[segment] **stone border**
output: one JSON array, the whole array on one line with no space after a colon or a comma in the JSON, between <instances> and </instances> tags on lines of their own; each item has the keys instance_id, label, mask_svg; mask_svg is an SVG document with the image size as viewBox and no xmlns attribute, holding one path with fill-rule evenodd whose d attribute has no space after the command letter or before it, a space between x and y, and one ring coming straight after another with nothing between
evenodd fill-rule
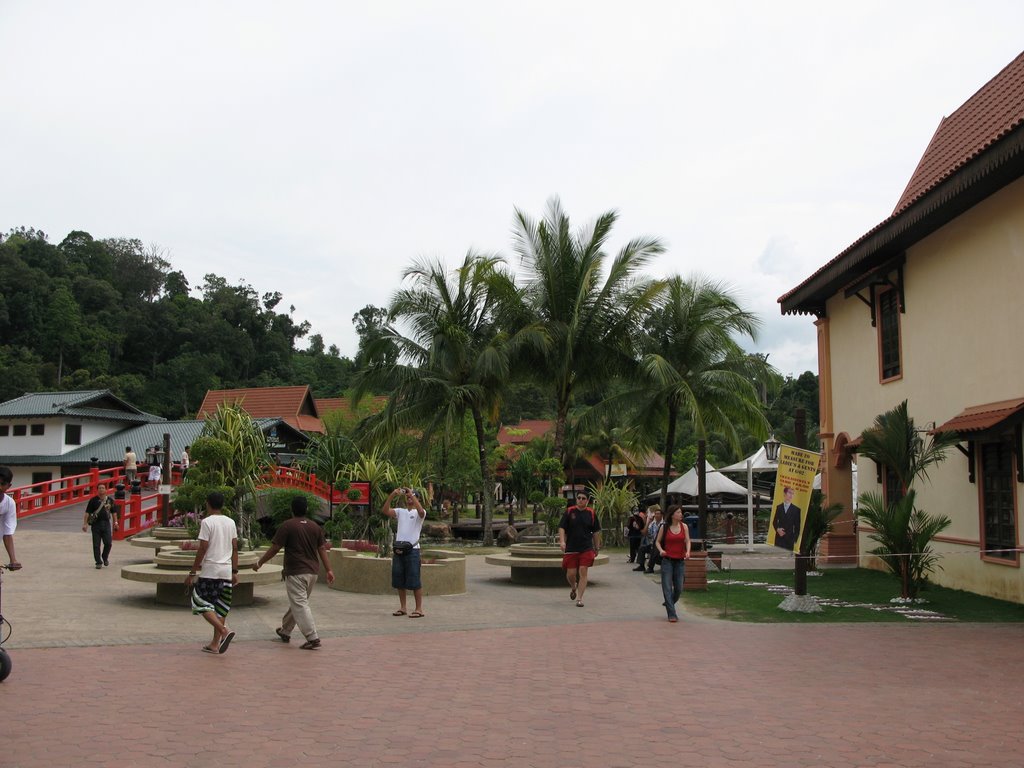
<instances>
[{"instance_id":1,"label":"stone border","mask_svg":"<svg viewBox=\"0 0 1024 768\"><path fill-rule=\"evenodd\" d=\"M332 548L328 555L336 580L330 587L335 590L365 594L393 594L395 590L391 586L391 558L381 558L365 556L352 550L341 548ZM420 554L424 560L437 559L434 563L423 562L421 570L424 595L430 596L462 594L466 593L466 555L460 552L438 549L423 549Z\"/></svg>"}]
</instances>

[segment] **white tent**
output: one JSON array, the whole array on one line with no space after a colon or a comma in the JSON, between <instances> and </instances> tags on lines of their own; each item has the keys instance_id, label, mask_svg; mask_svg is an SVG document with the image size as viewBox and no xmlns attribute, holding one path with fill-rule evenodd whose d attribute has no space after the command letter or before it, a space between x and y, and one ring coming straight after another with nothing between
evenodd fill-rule
<instances>
[{"instance_id":1,"label":"white tent","mask_svg":"<svg viewBox=\"0 0 1024 768\"><path fill-rule=\"evenodd\" d=\"M777 471L778 467L777 462L769 462L766 453L766 449L762 445L755 454L738 462L718 470L720 472L746 473L747 469L746 461L750 460L752 465L752 471L756 473L760 472Z\"/></svg>"},{"instance_id":2,"label":"white tent","mask_svg":"<svg viewBox=\"0 0 1024 768\"><path fill-rule=\"evenodd\" d=\"M747 496L747 489L723 475L705 460L706 484L706 490L707 494L726 493L737 494L743 496ZM695 466L688 472L671 482L667 487L667 493L672 494L683 494L696 497L698 493L698 484L697 467Z\"/></svg>"}]
</instances>

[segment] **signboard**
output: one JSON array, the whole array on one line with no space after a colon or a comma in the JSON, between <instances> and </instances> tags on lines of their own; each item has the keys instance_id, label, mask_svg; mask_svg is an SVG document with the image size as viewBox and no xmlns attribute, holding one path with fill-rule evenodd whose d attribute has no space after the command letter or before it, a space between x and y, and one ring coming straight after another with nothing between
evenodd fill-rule
<instances>
[{"instance_id":1,"label":"signboard","mask_svg":"<svg viewBox=\"0 0 1024 768\"><path fill-rule=\"evenodd\" d=\"M780 450L767 539L767 543L790 551L799 552L814 480L819 464L819 453L783 445Z\"/></svg>"}]
</instances>

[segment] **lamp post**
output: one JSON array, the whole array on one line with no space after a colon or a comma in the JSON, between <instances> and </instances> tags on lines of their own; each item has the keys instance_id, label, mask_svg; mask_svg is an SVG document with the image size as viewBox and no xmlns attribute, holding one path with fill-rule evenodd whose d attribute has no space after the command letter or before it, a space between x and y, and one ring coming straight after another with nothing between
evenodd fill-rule
<instances>
[{"instance_id":1,"label":"lamp post","mask_svg":"<svg viewBox=\"0 0 1024 768\"><path fill-rule=\"evenodd\" d=\"M771 463L777 463L781 444L772 432L769 438L765 441L763 445L765 449L766 459Z\"/></svg>"}]
</instances>

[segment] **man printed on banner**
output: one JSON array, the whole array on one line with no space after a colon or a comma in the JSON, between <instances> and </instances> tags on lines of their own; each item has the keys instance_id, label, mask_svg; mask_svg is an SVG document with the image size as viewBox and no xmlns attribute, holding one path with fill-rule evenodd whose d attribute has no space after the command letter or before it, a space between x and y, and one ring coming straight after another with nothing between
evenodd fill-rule
<instances>
[{"instance_id":1,"label":"man printed on banner","mask_svg":"<svg viewBox=\"0 0 1024 768\"><path fill-rule=\"evenodd\" d=\"M768 529L767 543L794 552L799 552L806 514L815 475L817 470L819 455L813 452L782 445L779 456L779 464L772 506L772 515Z\"/></svg>"}]
</instances>

